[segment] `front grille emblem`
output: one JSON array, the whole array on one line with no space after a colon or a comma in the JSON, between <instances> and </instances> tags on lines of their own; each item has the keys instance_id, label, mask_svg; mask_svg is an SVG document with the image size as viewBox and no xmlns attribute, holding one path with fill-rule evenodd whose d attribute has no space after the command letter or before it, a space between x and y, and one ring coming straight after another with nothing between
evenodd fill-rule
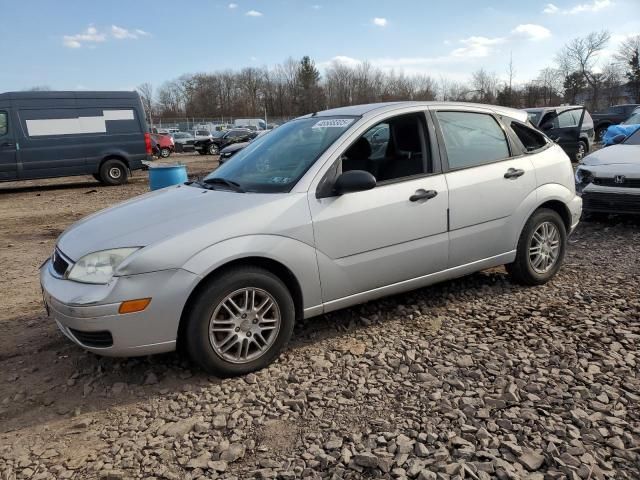
<instances>
[{"instance_id":1,"label":"front grille emblem","mask_svg":"<svg viewBox=\"0 0 640 480\"><path fill-rule=\"evenodd\" d=\"M623 175L616 175L614 178L614 182L617 184L623 184L625 181L626 177Z\"/></svg>"}]
</instances>

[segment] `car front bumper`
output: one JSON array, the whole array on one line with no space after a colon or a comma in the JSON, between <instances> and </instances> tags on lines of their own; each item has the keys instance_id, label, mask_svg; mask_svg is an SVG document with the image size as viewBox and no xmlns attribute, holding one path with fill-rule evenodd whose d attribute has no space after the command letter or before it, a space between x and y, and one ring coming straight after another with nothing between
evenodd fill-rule
<instances>
[{"instance_id":1,"label":"car front bumper","mask_svg":"<svg viewBox=\"0 0 640 480\"><path fill-rule=\"evenodd\" d=\"M64 335L80 346L94 353L106 356L138 356L166 352L175 350L179 323L185 303L198 278L195 274L181 269L167 270L115 278L107 285L84 284L60 278L52 271L50 259L40 268L40 278L44 301L48 312ZM117 312L122 301L151 297L151 303L141 312L122 314Z\"/></svg>"},{"instance_id":2,"label":"car front bumper","mask_svg":"<svg viewBox=\"0 0 640 480\"><path fill-rule=\"evenodd\" d=\"M604 213L635 214L640 214L640 188L608 187L590 184L582 190L583 208L585 212Z\"/></svg>"}]
</instances>

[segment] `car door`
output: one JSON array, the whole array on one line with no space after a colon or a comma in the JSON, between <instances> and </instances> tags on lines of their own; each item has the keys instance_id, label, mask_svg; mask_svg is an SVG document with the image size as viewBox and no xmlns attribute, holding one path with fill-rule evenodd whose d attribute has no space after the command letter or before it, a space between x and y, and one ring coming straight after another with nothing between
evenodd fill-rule
<instances>
[{"instance_id":1,"label":"car door","mask_svg":"<svg viewBox=\"0 0 640 480\"><path fill-rule=\"evenodd\" d=\"M0 181L13 180L17 178L17 140L15 134L15 129L11 127L10 111L8 107L4 107L0 104Z\"/></svg>"},{"instance_id":2,"label":"car door","mask_svg":"<svg viewBox=\"0 0 640 480\"><path fill-rule=\"evenodd\" d=\"M355 141L337 158L321 183L325 186L327 178L351 170L367 170L378 178L374 189L339 195L323 195L311 188L309 197L325 310L340 308L340 299L366 292L367 299L382 295L385 287L446 269L448 247L447 230L447 189L444 177L435 163L431 141L426 138L426 118L423 111L418 114L393 117L383 122L389 127L391 147L386 149L390 156L384 160L371 158L372 150L366 132Z\"/></svg>"},{"instance_id":3,"label":"car door","mask_svg":"<svg viewBox=\"0 0 640 480\"><path fill-rule=\"evenodd\" d=\"M534 168L530 159L516 151L510 143L504 128L495 115L484 109L437 109L433 111L442 153L449 198L449 269L488 259L498 258L514 250L514 212L535 191L536 183Z\"/></svg>"},{"instance_id":4,"label":"car door","mask_svg":"<svg viewBox=\"0 0 640 480\"><path fill-rule=\"evenodd\" d=\"M562 147L569 157L573 159L578 151L580 137L585 111L584 106L570 109L558 111L548 119L544 119L541 128L548 136Z\"/></svg>"}]
</instances>

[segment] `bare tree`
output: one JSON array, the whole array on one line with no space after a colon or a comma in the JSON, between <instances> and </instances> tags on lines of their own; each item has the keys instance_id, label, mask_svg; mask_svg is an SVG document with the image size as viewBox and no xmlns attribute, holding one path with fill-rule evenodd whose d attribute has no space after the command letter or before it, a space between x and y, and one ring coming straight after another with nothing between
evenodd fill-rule
<instances>
[{"instance_id":1,"label":"bare tree","mask_svg":"<svg viewBox=\"0 0 640 480\"><path fill-rule=\"evenodd\" d=\"M147 116L147 119L150 125L153 125L153 108L154 104L153 95L153 87L150 83L146 82L139 85L136 89L139 94L145 111Z\"/></svg>"},{"instance_id":2,"label":"bare tree","mask_svg":"<svg viewBox=\"0 0 640 480\"><path fill-rule=\"evenodd\" d=\"M562 71L569 72L576 71L580 72L591 89L591 109L597 109L600 83L598 74L594 71L599 55L607 46L611 36L608 31L603 31L599 32L593 32L584 37L578 37L566 44L558 54L556 59Z\"/></svg>"},{"instance_id":3,"label":"bare tree","mask_svg":"<svg viewBox=\"0 0 640 480\"><path fill-rule=\"evenodd\" d=\"M481 67L480 69L472 73L472 77L471 84L474 90L475 91L469 93L474 93L473 100L482 103L493 103L496 97L498 82L498 78L494 72L488 72Z\"/></svg>"},{"instance_id":4,"label":"bare tree","mask_svg":"<svg viewBox=\"0 0 640 480\"><path fill-rule=\"evenodd\" d=\"M640 35L636 35L627 38L621 42L615 55L614 54L614 58L619 62L626 65L630 62L636 52L640 52Z\"/></svg>"}]
</instances>

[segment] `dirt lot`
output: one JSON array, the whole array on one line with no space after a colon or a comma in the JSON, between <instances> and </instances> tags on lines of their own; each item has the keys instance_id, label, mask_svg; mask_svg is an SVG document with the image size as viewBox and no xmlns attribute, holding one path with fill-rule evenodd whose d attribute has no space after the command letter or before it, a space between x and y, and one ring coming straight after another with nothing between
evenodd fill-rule
<instances>
[{"instance_id":1,"label":"dirt lot","mask_svg":"<svg viewBox=\"0 0 640 480\"><path fill-rule=\"evenodd\" d=\"M37 268L51 253L57 236L76 219L147 190L146 172L138 172L127 186L107 188L86 177L0 184L0 279L0 478L276 478L420 478L636 479L640 477L640 225L634 220L619 218L602 223L583 223L571 240L566 265L550 285L528 289L511 285L502 268L306 321L297 327L291 347L276 364L252 376L222 381L202 374L178 353L139 359L109 359L87 354L64 338L42 311ZM181 155L192 177L206 173L217 166L214 157Z\"/></svg>"}]
</instances>

